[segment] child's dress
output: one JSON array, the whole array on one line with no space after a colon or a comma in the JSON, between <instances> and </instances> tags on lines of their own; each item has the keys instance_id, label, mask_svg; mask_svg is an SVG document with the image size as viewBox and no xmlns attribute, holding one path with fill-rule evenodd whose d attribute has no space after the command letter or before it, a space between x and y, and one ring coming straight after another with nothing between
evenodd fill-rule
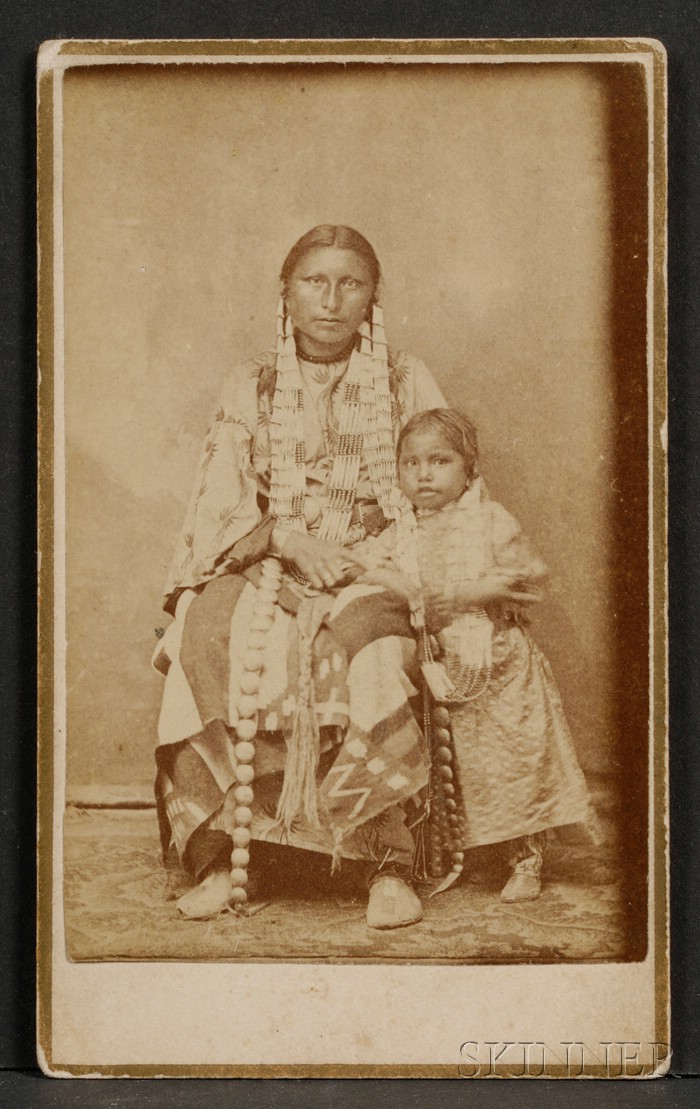
<instances>
[{"instance_id":1,"label":"child's dress","mask_svg":"<svg viewBox=\"0 0 700 1109\"><path fill-rule=\"evenodd\" d=\"M560 697L548 662L527 631L517 605L498 603L485 608L490 630L490 674L484 690L472 700L449 705L455 765L464 812L460 816L460 847L469 848L529 836L557 826L585 822L595 838L595 820L585 779L580 768ZM418 564L423 588L445 596L460 577L473 579L498 567L515 572L523 584L541 579L544 567L532 551L517 522L502 506L486 497L478 479L457 503L438 511L417 515ZM449 648L450 628L436 638ZM483 641L483 626L477 632Z\"/></svg>"},{"instance_id":2,"label":"child's dress","mask_svg":"<svg viewBox=\"0 0 700 1109\"><path fill-rule=\"evenodd\" d=\"M445 629L427 628L444 652L436 656L453 681L459 669L450 653L461 637L475 664L481 663L481 691L473 699L448 704L459 810L458 829L451 837L453 850L528 838L527 845L513 844L516 857L538 849L539 833L558 826L584 822L593 841L599 838L597 822L550 665L528 633L521 606L510 603L494 603L459 616ZM365 547L365 553L389 554L399 569L410 578L418 571L422 589L456 602L460 587L497 568L514 572L523 588L540 580L545 571L514 518L499 503L490 501L478 477L458 501L440 510L415 513L415 526L393 525ZM407 533L415 549L406 557Z\"/></svg>"}]
</instances>

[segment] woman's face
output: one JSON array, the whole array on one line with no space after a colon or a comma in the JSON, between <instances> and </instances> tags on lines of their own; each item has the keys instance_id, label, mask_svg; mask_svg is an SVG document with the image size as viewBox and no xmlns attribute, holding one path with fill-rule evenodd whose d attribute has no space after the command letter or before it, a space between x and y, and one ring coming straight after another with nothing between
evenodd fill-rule
<instances>
[{"instance_id":1,"label":"woman's face","mask_svg":"<svg viewBox=\"0 0 700 1109\"><path fill-rule=\"evenodd\" d=\"M285 301L302 349L311 355L331 357L346 348L365 318L374 293L374 286L370 268L363 258L354 251L335 247L318 247L306 253L293 271L286 286Z\"/></svg>"},{"instance_id":2,"label":"woman's face","mask_svg":"<svg viewBox=\"0 0 700 1109\"><path fill-rule=\"evenodd\" d=\"M427 427L410 433L402 442L398 465L399 484L403 492L417 509L437 510L459 499L471 483L465 458L453 448L444 435L437 429Z\"/></svg>"}]
</instances>

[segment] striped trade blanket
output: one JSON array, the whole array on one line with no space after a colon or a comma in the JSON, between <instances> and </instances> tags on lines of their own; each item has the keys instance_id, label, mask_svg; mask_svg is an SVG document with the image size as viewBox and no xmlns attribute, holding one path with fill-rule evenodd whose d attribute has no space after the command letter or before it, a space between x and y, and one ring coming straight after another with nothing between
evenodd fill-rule
<instances>
[{"instance_id":1,"label":"striped trade blanket","mask_svg":"<svg viewBox=\"0 0 700 1109\"><path fill-rule=\"evenodd\" d=\"M418 679L414 641L405 599L375 586L351 585L322 600L328 609L313 640L313 706L321 737L317 796L320 827L309 827L301 818L283 835L275 816L297 704L299 667L298 595L287 582L267 643L259 697L259 729L256 742L253 838L276 839L317 850L331 851L340 844L348 857L374 857L370 841L378 822L392 826L391 810L415 795L428 781L429 756L414 710ZM235 779L236 697L255 592L256 567L245 574L214 578L199 594L189 590L180 597L176 618L159 645L153 664L167 676L159 725L158 794L181 859L193 830L203 825L229 830L225 798ZM396 838L397 851L406 843L403 825Z\"/></svg>"}]
</instances>

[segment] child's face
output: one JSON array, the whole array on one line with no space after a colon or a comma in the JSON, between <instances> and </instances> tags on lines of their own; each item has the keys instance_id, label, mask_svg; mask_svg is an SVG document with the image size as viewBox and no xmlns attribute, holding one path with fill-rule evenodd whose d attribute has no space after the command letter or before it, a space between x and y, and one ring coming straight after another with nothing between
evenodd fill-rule
<instances>
[{"instance_id":1,"label":"child's face","mask_svg":"<svg viewBox=\"0 0 700 1109\"><path fill-rule=\"evenodd\" d=\"M471 484L466 461L437 429L426 428L409 434L403 441L398 462L398 476L401 489L416 508L436 510L458 499Z\"/></svg>"}]
</instances>

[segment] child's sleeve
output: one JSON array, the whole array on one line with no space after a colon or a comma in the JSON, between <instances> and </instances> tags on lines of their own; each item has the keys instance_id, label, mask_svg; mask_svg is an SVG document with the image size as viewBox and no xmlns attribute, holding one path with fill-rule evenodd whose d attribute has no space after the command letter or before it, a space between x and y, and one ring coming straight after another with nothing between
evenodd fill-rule
<instances>
[{"instance_id":1,"label":"child's sleeve","mask_svg":"<svg viewBox=\"0 0 700 1109\"><path fill-rule=\"evenodd\" d=\"M354 580L358 584L373 585L398 594L404 597L411 603L414 599L414 591L408 579L400 570L396 560L396 529L392 524L377 536L369 536L352 547L352 553L360 556L367 568Z\"/></svg>"},{"instance_id":2,"label":"child's sleeve","mask_svg":"<svg viewBox=\"0 0 700 1109\"><path fill-rule=\"evenodd\" d=\"M502 506L496 502L491 502L491 530L493 566L516 573L523 582L541 582L547 574L547 567L524 534L517 520Z\"/></svg>"}]
</instances>

